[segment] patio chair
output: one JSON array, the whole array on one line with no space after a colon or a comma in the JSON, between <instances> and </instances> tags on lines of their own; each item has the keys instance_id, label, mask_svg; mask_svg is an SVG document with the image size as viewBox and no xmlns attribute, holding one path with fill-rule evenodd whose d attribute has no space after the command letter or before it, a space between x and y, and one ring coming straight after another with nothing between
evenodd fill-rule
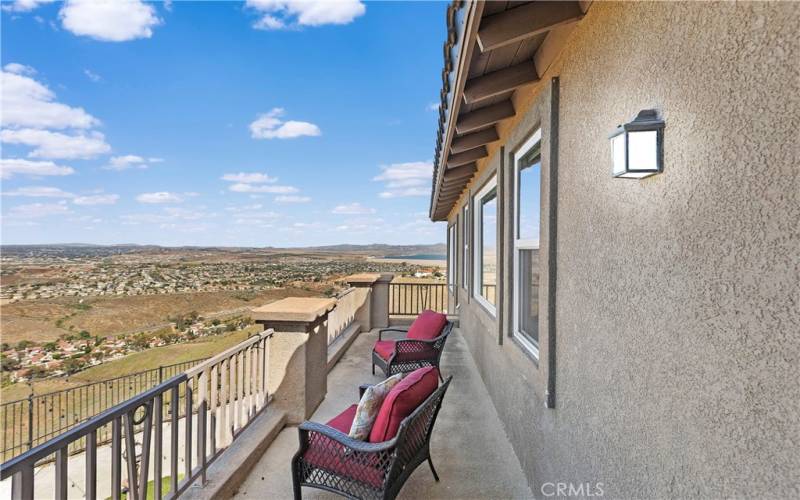
<instances>
[{"instance_id":1,"label":"patio chair","mask_svg":"<svg viewBox=\"0 0 800 500\"><path fill-rule=\"evenodd\" d=\"M439 364L445 343L454 326L452 322L447 320L446 315L429 310L424 310L414 321L408 329L394 328L387 328L379 330L378 337L372 352L372 373L375 374L375 366L380 367L387 377L402 372L408 372L426 366L433 366L439 369ZM386 332L400 332L405 334L404 338L396 340L384 340L382 335ZM440 379L444 380L440 372Z\"/></svg>"},{"instance_id":2,"label":"patio chair","mask_svg":"<svg viewBox=\"0 0 800 500\"><path fill-rule=\"evenodd\" d=\"M358 405L353 405L325 424L305 422L299 426L300 447L292 461L294 499L302 499L301 487L306 486L334 492L346 497L361 499L394 499L407 479L419 464L427 460L436 482L440 481L430 457L430 436L444 396L452 377L438 386L438 371L432 367L426 367L408 375L390 391L383 402L369 436L369 442L349 438L348 433ZM361 395L368 386L360 386Z\"/></svg>"}]
</instances>

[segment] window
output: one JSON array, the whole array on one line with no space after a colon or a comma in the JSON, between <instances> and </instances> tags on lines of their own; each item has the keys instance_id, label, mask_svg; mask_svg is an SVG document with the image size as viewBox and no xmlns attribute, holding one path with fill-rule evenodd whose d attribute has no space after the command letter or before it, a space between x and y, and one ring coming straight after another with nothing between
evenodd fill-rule
<instances>
[{"instance_id":1,"label":"window","mask_svg":"<svg viewBox=\"0 0 800 500\"><path fill-rule=\"evenodd\" d=\"M469 203L467 202L463 208L462 213L462 248L463 246L462 255L462 286L466 291L468 288L469 264L468 266L469 258L469 243L470 239L469 230L469 225L470 221L469 216Z\"/></svg>"},{"instance_id":2,"label":"window","mask_svg":"<svg viewBox=\"0 0 800 500\"><path fill-rule=\"evenodd\" d=\"M513 168L515 197L513 257L515 289L513 307L513 336L538 359L539 351L539 247L540 232L541 158L540 150L541 144L541 129L528 139L514 156Z\"/></svg>"},{"instance_id":3,"label":"window","mask_svg":"<svg viewBox=\"0 0 800 500\"><path fill-rule=\"evenodd\" d=\"M456 279L457 265L456 267L457 245L456 241L457 229L457 224L448 225L448 260L447 279L448 287L451 293L454 291Z\"/></svg>"},{"instance_id":4,"label":"window","mask_svg":"<svg viewBox=\"0 0 800 500\"><path fill-rule=\"evenodd\" d=\"M489 310L492 314L496 314L497 256L497 183L496 178L492 178L481 191L476 194L473 205L474 215L473 235L475 239L473 253L474 257L473 294L479 302Z\"/></svg>"}]
</instances>

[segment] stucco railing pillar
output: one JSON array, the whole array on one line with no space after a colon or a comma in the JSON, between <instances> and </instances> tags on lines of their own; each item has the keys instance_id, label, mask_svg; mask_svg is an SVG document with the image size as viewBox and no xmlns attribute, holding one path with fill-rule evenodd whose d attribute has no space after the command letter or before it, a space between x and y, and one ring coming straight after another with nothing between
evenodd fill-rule
<instances>
[{"instance_id":1,"label":"stucco railing pillar","mask_svg":"<svg viewBox=\"0 0 800 500\"><path fill-rule=\"evenodd\" d=\"M286 412L289 423L298 424L309 418L327 394L327 316L336 306L336 299L294 297L280 300L253 310L252 316L256 323L261 325L266 329L273 328L275 333L270 343L268 388L273 397L273 404Z\"/></svg>"},{"instance_id":2,"label":"stucco railing pillar","mask_svg":"<svg viewBox=\"0 0 800 500\"><path fill-rule=\"evenodd\" d=\"M368 306L359 311L360 315L356 317L361 324L364 331L368 331L374 328L384 328L389 326L389 284L394 277L394 273L363 273L349 276L344 279L350 286L358 288L370 288Z\"/></svg>"}]
</instances>

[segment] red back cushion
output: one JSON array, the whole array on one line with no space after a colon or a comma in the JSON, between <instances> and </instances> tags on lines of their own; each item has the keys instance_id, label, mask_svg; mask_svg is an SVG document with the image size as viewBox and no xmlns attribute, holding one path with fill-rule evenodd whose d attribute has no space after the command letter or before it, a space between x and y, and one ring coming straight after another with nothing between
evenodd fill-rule
<instances>
[{"instance_id":1,"label":"red back cushion","mask_svg":"<svg viewBox=\"0 0 800 500\"><path fill-rule=\"evenodd\" d=\"M374 443L386 441L391 439L397 434L401 421L408 416L438 388L438 370L434 367L424 367L409 373L401 382L394 386L384 400L370 433L369 441Z\"/></svg>"},{"instance_id":2,"label":"red back cushion","mask_svg":"<svg viewBox=\"0 0 800 500\"><path fill-rule=\"evenodd\" d=\"M417 317L410 327L407 334L407 338L411 339L426 340L430 340L439 336L447 322L447 315L439 313L429 310L425 310Z\"/></svg>"}]
</instances>

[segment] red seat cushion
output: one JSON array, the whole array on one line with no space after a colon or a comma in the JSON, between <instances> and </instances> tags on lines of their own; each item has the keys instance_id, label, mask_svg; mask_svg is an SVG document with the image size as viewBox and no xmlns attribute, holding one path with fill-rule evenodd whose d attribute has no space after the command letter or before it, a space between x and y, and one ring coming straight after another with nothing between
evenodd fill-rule
<instances>
[{"instance_id":1,"label":"red seat cushion","mask_svg":"<svg viewBox=\"0 0 800 500\"><path fill-rule=\"evenodd\" d=\"M327 422L327 425L344 433L344 434L348 434L349 432L356 413L357 405L355 404L349 407L331 420Z\"/></svg>"},{"instance_id":2,"label":"red seat cushion","mask_svg":"<svg viewBox=\"0 0 800 500\"><path fill-rule=\"evenodd\" d=\"M394 361L416 361L434 358L436 357L436 351L432 346L424 345L412 345L408 346L409 347L416 350L399 353ZM376 342L374 350L381 358L387 361L395 351L396 344L394 340L383 340Z\"/></svg>"},{"instance_id":3,"label":"red seat cushion","mask_svg":"<svg viewBox=\"0 0 800 500\"><path fill-rule=\"evenodd\" d=\"M375 343L374 350L382 359L387 360L391 357L394 352L395 348L395 340L382 340Z\"/></svg>"},{"instance_id":4,"label":"red seat cushion","mask_svg":"<svg viewBox=\"0 0 800 500\"><path fill-rule=\"evenodd\" d=\"M424 367L416 370L408 374L401 382L394 386L384 400L378 415L370 433L369 441L374 443L386 441L392 439L397 433L401 422L409 415L438 388L438 370L434 367Z\"/></svg>"},{"instance_id":5,"label":"red seat cushion","mask_svg":"<svg viewBox=\"0 0 800 500\"><path fill-rule=\"evenodd\" d=\"M425 310L417 317L410 327L407 334L407 338L411 339L426 340L434 339L440 335L447 322L447 315L439 313L429 310Z\"/></svg>"},{"instance_id":6,"label":"red seat cushion","mask_svg":"<svg viewBox=\"0 0 800 500\"><path fill-rule=\"evenodd\" d=\"M303 460L309 464L336 474L367 483L377 488L382 486L384 474L377 466L379 461L377 455L370 455L366 456L355 452L345 453L345 447L328 437L318 434L312 434L308 448L303 456ZM325 424L347 435L349 431L356 413L357 405L352 405Z\"/></svg>"}]
</instances>

